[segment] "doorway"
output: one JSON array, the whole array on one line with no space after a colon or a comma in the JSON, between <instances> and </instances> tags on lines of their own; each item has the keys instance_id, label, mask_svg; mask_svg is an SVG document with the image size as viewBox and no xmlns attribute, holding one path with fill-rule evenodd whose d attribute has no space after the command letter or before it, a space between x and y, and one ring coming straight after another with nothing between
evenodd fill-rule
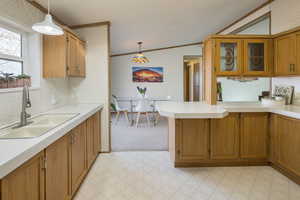
<instances>
[{"instance_id":1,"label":"doorway","mask_svg":"<svg viewBox=\"0 0 300 200\"><path fill-rule=\"evenodd\" d=\"M197 101L202 101L203 99L203 82L203 78L204 70L202 64L202 57L200 56L184 56L183 61L184 59L183 68L184 66L183 81L184 87L184 92L183 97L184 95L184 101L190 102L192 101L196 102Z\"/></svg>"}]
</instances>

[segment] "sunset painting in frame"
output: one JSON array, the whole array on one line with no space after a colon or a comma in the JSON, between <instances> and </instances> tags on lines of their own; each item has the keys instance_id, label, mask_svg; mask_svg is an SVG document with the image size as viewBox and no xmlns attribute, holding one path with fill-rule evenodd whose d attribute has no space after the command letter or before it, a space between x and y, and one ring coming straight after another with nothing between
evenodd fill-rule
<instances>
[{"instance_id":1,"label":"sunset painting in frame","mask_svg":"<svg viewBox=\"0 0 300 200\"><path fill-rule=\"evenodd\" d=\"M163 67L132 67L133 75L133 82L163 82Z\"/></svg>"}]
</instances>

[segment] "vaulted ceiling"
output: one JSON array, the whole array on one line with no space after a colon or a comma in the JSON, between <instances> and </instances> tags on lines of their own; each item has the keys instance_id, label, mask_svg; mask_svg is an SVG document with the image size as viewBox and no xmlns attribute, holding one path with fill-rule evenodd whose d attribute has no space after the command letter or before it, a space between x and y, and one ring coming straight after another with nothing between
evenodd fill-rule
<instances>
[{"instance_id":1,"label":"vaulted ceiling","mask_svg":"<svg viewBox=\"0 0 300 200\"><path fill-rule=\"evenodd\" d=\"M140 41L144 42L143 48L148 49L179 45L189 43L199 42L208 35L216 32L256 7L257 7L268 0L172 0L51 0L51 9L53 14L69 25L74 25L90 23L102 21L111 21L111 40L112 54L124 53L138 50L136 42ZM47 8L47 0L35 0L43 6Z\"/></svg>"}]
</instances>

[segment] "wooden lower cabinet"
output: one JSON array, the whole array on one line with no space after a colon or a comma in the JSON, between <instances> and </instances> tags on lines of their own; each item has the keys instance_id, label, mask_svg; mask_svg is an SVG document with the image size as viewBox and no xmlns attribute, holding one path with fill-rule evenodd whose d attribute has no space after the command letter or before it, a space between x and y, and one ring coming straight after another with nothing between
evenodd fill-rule
<instances>
[{"instance_id":1,"label":"wooden lower cabinet","mask_svg":"<svg viewBox=\"0 0 300 200\"><path fill-rule=\"evenodd\" d=\"M87 151L87 166L89 169L97 157L100 151L100 137L101 139L100 134L100 113L96 113L86 121L87 131Z\"/></svg>"},{"instance_id":2,"label":"wooden lower cabinet","mask_svg":"<svg viewBox=\"0 0 300 200\"><path fill-rule=\"evenodd\" d=\"M246 159L263 159L267 160L268 156L268 144L269 122L269 114L267 113L242 113L241 116L241 150L240 154L241 158Z\"/></svg>"},{"instance_id":3,"label":"wooden lower cabinet","mask_svg":"<svg viewBox=\"0 0 300 200\"><path fill-rule=\"evenodd\" d=\"M86 122L86 153L87 167L89 168L92 164L96 156L95 157L94 150L94 116L91 116Z\"/></svg>"},{"instance_id":4,"label":"wooden lower cabinet","mask_svg":"<svg viewBox=\"0 0 300 200\"><path fill-rule=\"evenodd\" d=\"M40 153L3 178L0 182L0 200L71 200L88 172L88 163L90 168L93 162L88 162L87 156L90 154L93 161L95 160L100 151L100 143L101 139L100 130L100 117L101 113L100 111L95 114L72 130L67 134L50 145Z\"/></svg>"},{"instance_id":5,"label":"wooden lower cabinet","mask_svg":"<svg viewBox=\"0 0 300 200\"><path fill-rule=\"evenodd\" d=\"M239 152L240 130L239 132L240 124L239 126L240 121L239 118L240 114L238 113L231 113L226 117L222 119L212 119L210 128L211 132L210 137L210 158L214 160L224 160L228 159L231 160L235 160L239 158Z\"/></svg>"},{"instance_id":6,"label":"wooden lower cabinet","mask_svg":"<svg viewBox=\"0 0 300 200\"><path fill-rule=\"evenodd\" d=\"M220 119L169 119L169 149L171 157L175 164L175 166L206 166L235 165L258 165L267 164L268 160L269 144L269 113L231 113L227 116Z\"/></svg>"},{"instance_id":7,"label":"wooden lower cabinet","mask_svg":"<svg viewBox=\"0 0 300 200\"><path fill-rule=\"evenodd\" d=\"M179 123L179 133L178 137L179 143L179 148L177 151L179 158L180 161L191 161L204 160L209 158L208 146L209 144L209 120L205 119L181 119L183 120L179 120L175 123Z\"/></svg>"},{"instance_id":8,"label":"wooden lower cabinet","mask_svg":"<svg viewBox=\"0 0 300 200\"><path fill-rule=\"evenodd\" d=\"M93 116L94 120L94 141L93 148L95 156L98 157L96 156L100 153L101 149L101 113L99 112L97 113Z\"/></svg>"},{"instance_id":9,"label":"wooden lower cabinet","mask_svg":"<svg viewBox=\"0 0 300 200\"><path fill-rule=\"evenodd\" d=\"M45 152L46 162L46 200L53 200L51 199L60 200L68 200L70 197L69 178L69 153L70 137L71 136L67 135L57 141L46 148Z\"/></svg>"},{"instance_id":10,"label":"wooden lower cabinet","mask_svg":"<svg viewBox=\"0 0 300 200\"><path fill-rule=\"evenodd\" d=\"M31 159L1 180L1 200L45 200L45 189L44 185L45 181L44 164L44 151L43 151Z\"/></svg>"},{"instance_id":11,"label":"wooden lower cabinet","mask_svg":"<svg viewBox=\"0 0 300 200\"><path fill-rule=\"evenodd\" d=\"M287 170L293 176L298 176L298 180L300 181L300 124L300 120L295 119L279 115L276 115L274 132L275 141L273 145L273 149L275 157L273 161L281 167Z\"/></svg>"},{"instance_id":12,"label":"wooden lower cabinet","mask_svg":"<svg viewBox=\"0 0 300 200\"><path fill-rule=\"evenodd\" d=\"M71 148L70 158L71 168L70 172L71 192L72 196L76 192L82 181L85 175L87 170L86 159L86 122L85 122L80 125L72 130L70 135L71 145L70 150Z\"/></svg>"}]
</instances>

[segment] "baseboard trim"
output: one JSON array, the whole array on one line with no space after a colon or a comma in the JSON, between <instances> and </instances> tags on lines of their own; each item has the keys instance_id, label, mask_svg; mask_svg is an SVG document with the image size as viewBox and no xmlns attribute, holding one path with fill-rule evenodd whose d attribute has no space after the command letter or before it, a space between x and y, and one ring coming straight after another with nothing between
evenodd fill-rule
<instances>
[{"instance_id":1,"label":"baseboard trim","mask_svg":"<svg viewBox=\"0 0 300 200\"><path fill-rule=\"evenodd\" d=\"M224 167L229 166L227 167L232 167L237 166L235 167L242 166L266 166L270 165L268 161L225 161L223 162L217 161L215 162L175 162L174 166L177 167L215 167Z\"/></svg>"},{"instance_id":2,"label":"baseboard trim","mask_svg":"<svg viewBox=\"0 0 300 200\"><path fill-rule=\"evenodd\" d=\"M280 165L273 163L271 163L270 166L274 169L278 171L282 174L287 177L294 182L299 185L300 185L300 177L294 173L287 169L284 169L286 168L280 166Z\"/></svg>"}]
</instances>

